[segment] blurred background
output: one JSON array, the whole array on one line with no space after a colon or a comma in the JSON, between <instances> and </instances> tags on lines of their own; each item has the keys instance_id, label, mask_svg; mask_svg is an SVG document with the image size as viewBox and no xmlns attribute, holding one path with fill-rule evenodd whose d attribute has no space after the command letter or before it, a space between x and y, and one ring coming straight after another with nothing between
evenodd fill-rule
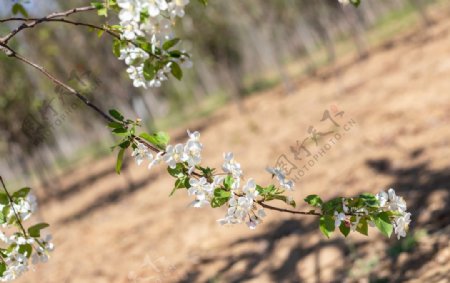
<instances>
[{"instance_id":1,"label":"blurred background","mask_svg":"<svg viewBox=\"0 0 450 283\"><path fill-rule=\"evenodd\" d=\"M11 187L33 186L41 207L39 218L51 223L57 247L51 262L26 275L20 282L414 282L449 282L450 258L449 237L450 123L450 2L443 0L365 0L358 9L340 6L336 0L307 1L293 0L211 0L206 9L192 0L186 16L177 28L184 48L192 54L194 64L181 82L172 79L159 89L135 89L126 75L124 65L111 54L111 37L81 28L51 22L21 33L12 43L15 48L87 96L103 109L118 108L130 118L141 117L147 130L165 130L171 132L172 143L185 140L185 129L201 130L206 164L220 166L223 151L234 151L246 174L264 182L270 181L263 168L284 162L290 166L290 177L296 180L295 200L300 204L306 195L316 193L328 198L380 191L393 187L406 199L414 218L409 236L403 240L387 239L373 229L368 237L351 236L345 240L337 235L327 241L320 233L315 219L270 212L265 223L254 232L242 227L220 228L215 220L225 214L224 210L197 210L187 207L190 201L183 190L169 199L172 181L162 168L149 171L137 167L131 159L126 161L124 172L119 176L114 173L114 157L109 148L116 142L98 116L31 68L0 55L0 171ZM25 5L33 17L86 5L89 1L37 1ZM306 145L312 154L324 152L313 164L306 156L298 157L300 145L315 130L319 133L335 131L333 144L327 136ZM74 16L79 21L102 23L92 12ZM11 1L0 0L0 17L10 15ZM15 24L0 24L0 34L6 34ZM322 119L326 113L334 118L332 122Z\"/></svg>"}]
</instances>

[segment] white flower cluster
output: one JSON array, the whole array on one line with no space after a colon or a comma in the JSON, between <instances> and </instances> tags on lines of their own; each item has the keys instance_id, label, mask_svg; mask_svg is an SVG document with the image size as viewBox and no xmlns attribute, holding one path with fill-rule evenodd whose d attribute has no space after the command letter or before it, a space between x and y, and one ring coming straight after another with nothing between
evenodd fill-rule
<instances>
[{"instance_id":1,"label":"white flower cluster","mask_svg":"<svg viewBox=\"0 0 450 283\"><path fill-rule=\"evenodd\" d=\"M222 167L224 174L216 175L211 178L212 180L193 174L193 172L201 162L201 155L203 146L200 142L200 132L188 132L189 140L184 144L168 145L164 152L160 152L154 157L149 148L144 144L138 142L132 154L138 166L147 160L149 169L163 161L170 169L176 169L178 164L182 163L187 164L187 172L189 184L188 195L196 197L191 206L199 208L210 205L214 197L214 190L224 186L225 174L229 180L229 197L227 201L228 210L224 218L217 220L221 224L236 224L246 222L249 227L253 229L260 223L265 215L263 208L256 209L257 199L260 195L257 189L257 185L253 179L249 179L245 185L241 188L241 181L243 176L243 172L240 165L234 158L233 152L224 153L224 160ZM266 168L269 172L276 176L281 188L288 190L292 190L295 184L286 178L282 171L278 168ZM286 202L291 203L293 199L288 197Z\"/></svg>"},{"instance_id":2,"label":"white flower cluster","mask_svg":"<svg viewBox=\"0 0 450 283\"><path fill-rule=\"evenodd\" d=\"M411 213L407 212L406 203L402 197L397 196L394 189L390 188L387 193L383 191L377 194L376 197L378 199L383 210L388 210L397 212L399 215L395 217L394 222L394 231L397 235L397 238L400 239L400 237L405 237L407 232L409 228Z\"/></svg>"},{"instance_id":3,"label":"white flower cluster","mask_svg":"<svg viewBox=\"0 0 450 283\"><path fill-rule=\"evenodd\" d=\"M0 204L0 211L3 211L4 222L2 225L5 229L12 221L16 219L15 213L17 213L20 219L25 220L29 218L37 209L36 197L32 194L28 194L26 198L20 198L11 204L9 201L8 204ZM4 209L7 205L8 209Z\"/></svg>"},{"instance_id":4,"label":"white flower cluster","mask_svg":"<svg viewBox=\"0 0 450 283\"><path fill-rule=\"evenodd\" d=\"M279 168L274 168L268 167L266 170L274 176L276 177L280 184L281 188L285 189L286 190L293 191L294 187L294 183L292 180L288 180L285 175L283 171Z\"/></svg>"},{"instance_id":5,"label":"white flower cluster","mask_svg":"<svg viewBox=\"0 0 450 283\"><path fill-rule=\"evenodd\" d=\"M402 197L397 196L394 189L390 188L387 193L383 191L379 193L375 196L380 205L381 211L391 211L395 213L392 222L394 227L394 231L398 239L401 237L405 237L408 230L411 219L410 220L411 213L406 212L406 203ZM350 227L352 231L355 231L362 218L370 215L368 209L364 207L351 211L348 206L348 199L343 198L342 203L343 207L342 212L336 211L334 213L335 227L339 227L343 222ZM375 225L372 220L367 223L372 227L376 226ZM354 219L348 216L350 214L354 215Z\"/></svg>"},{"instance_id":6,"label":"white flower cluster","mask_svg":"<svg viewBox=\"0 0 450 283\"><path fill-rule=\"evenodd\" d=\"M144 73L144 63L150 56L148 53L131 42L135 40L139 37L149 38L152 48L156 47L161 48L165 42L173 38L173 27L176 17L183 17L185 5L189 4L189 0L116 0L120 9L119 16L122 31L121 38L130 41L127 45L121 48L119 59L124 60L128 67L127 72L132 80L135 87L160 87L162 81L167 80L167 76L171 71L171 62L166 63L156 74L151 80L146 80ZM190 60L186 55L181 55L181 57L175 60L183 66L188 68L191 64Z\"/></svg>"},{"instance_id":7,"label":"white flower cluster","mask_svg":"<svg viewBox=\"0 0 450 283\"><path fill-rule=\"evenodd\" d=\"M238 188L232 189L230 198L228 201L228 209L226 214L224 218L217 220L221 225L232 224L237 224L245 222L250 229L254 229L262 222L262 218L266 215L263 208L257 209L256 204L257 204L256 200L260 193L256 189L256 184L253 179L249 179L242 189ZM225 164L229 163L227 158Z\"/></svg>"},{"instance_id":8,"label":"white flower cluster","mask_svg":"<svg viewBox=\"0 0 450 283\"><path fill-rule=\"evenodd\" d=\"M49 252L54 249L54 245L50 242L51 236L49 235L41 239L29 236L28 234L24 235L22 229L10 236L5 235L3 232L0 232L0 242L3 242L3 246L7 245L9 247L2 249L1 256L2 260L0 264L4 270L0 276L0 281L3 282L11 281L19 277L25 272L29 270L29 258L32 257L32 263L36 264L40 262L47 262L49 257ZM21 222L29 218L32 213L36 211L36 198L32 195L28 194L25 198L16 198L14 202L0 205L0 211L7 212L4 216L4 222L2 225L3 228L11 229L15 224L18 217Z\"/></svg>"},{"instance_id":9,"label":"white flower cluster","mask_svg":"<svg viewBox=\"0 0 450 283\"><path fill-rule=\"evenodd\" d=\"M200 142L200 133L196 131L192 133L188 130L187 132L189 137L188 141L184 144L168 145L164 153L163 150L154 156L153 155L145 144L138 142L136 143L136 147L133 152L132 155L135 159L137 166L141 165L145 161L149 161L148 168L149 169L163 161L171 168L175 170L177 163L186 162L189 167L189 175L194 170L196 165L200 164L201 160L201 154L203 146Z\"/></svg>"}]
</instances>

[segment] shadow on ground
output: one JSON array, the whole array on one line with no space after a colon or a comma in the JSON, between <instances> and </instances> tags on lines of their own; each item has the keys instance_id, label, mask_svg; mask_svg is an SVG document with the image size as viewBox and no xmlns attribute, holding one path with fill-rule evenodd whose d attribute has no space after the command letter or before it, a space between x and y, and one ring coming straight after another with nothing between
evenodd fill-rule
<instances>
[{"instance_id":1,"label":"shadow on ground","mask_svg":"<svg viewBox=\"0 0 450 283\"><path fill-rule=\"evenodd\" d=\"M356 262L367 257L374 241L383 242L378 262L383 264L382 268L384 272L381 276L376 265L364 275L371 282L398 282L410 279L407 271L415 270L432 260L441 247L436 243L429 249L420 249L412 236L398 241L394 236L389 240L379 237L365 241L346 240L335 237L329 240L321 240L314 244L307 244L305 240L317 233L317 222L306 224L296 219L291 219L279 223L270 230L266 232L255 236L238 239L230 245L213 255L203 255L179 283L198 282L206 265L219 266L214 276L210 278L210 282L241 282L255 278L261 275L261 270L269 276L271 282L323 282L322 277L323 269L330 267L320 265L321 250L332 246L338 250L338 256L334 255L344 268L331 266L334 282L356 281L350 270L354 270ZM446 194L444 209L432 211L427 206L428 201L436 191L449 190L450 178L450 168L443 168L439 170L433 170L427 161L418 162L418 158L423 155L424 149L418 149L409 153L411 166L394 168L392 161L387 158L374 159L366 160L366 165L379 174L385 174L390 176L394 179L388 187L395 188L398 194L404 196L407 200L409 211L413 212L413 221L411 227L410 235L414 235L415 231L425 229L429 234L448 227L450 223L450 195ZM274 264L266 264L269 259L278 259L279 246L282 241L291 237L295 238L295 243L281 262L276 260ZM314 266L310 266L315 278L307 277L298 270L298 264L312 255L314 259ZM427 212L431 214L426 221L418 222L419 215ZM409 253L405 260L399 261L399 253ZM435 274L432 280L444 278L446 274ZM258 248L246 249L249 245ZM238 267L240 272L233 271ZM406 242L408 248L404 248Z\"/></svg>"}]
</instances>

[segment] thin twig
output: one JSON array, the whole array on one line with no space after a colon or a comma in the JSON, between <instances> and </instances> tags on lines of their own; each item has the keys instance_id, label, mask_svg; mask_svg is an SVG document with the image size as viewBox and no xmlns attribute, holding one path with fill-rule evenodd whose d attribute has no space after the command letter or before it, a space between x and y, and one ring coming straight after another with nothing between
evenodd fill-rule
<instances>
[{"instance_id":1,"label":"thin twig","mask_svg":"<svg viewBox=\"0 0 450 283\"><path fill-rule=\"evenodd\" d=\"M27 23L23 23L4 37L0 39L0 43L2 43L7 44L9 40L19 33L21 31L25 29L32 28L37 25L41 23L46 21L50 21L57 18L66 17L75 13L76 13L95 10L95 7L91 6L87 6L85 7L74 8L72 9L67 11L61 12L52 13L52 14L46 16L46 17L34 19ZM0 21L1 22L5 22L19 19L21 18L9 18L1 20Z\"/></svg>"},{"instance_id":2,"label":"thin twig","mask_svg":"<svg viewBox=\"0 0 450 283\"><path fill-rule=\"evenodd\" d=\"M57 18L55 19L48 19L41 21L44 22L58 22L75 25L76 26L83 26L98 30L100 30L106 32L112 36L116 38L120 39L120 35L115 33L111 30L107 28L92 24L88 23L81 22L69 20L61 18ZM39 18L26 18L14 17L16 18L0 19L0 23L4 22L15 21L21 21L25 22L30 21L36 21L41 19Z\"/></svg>"},{"instance_id":3,"label":"thin twig","mask_svg":"<svg viewBox=\"0 0 450 283\"><path fill-rule=\"evenodd\" d=\"M51 80L54 83L61 86L71 94L75 96L82 101L86 105L94 110L99 114L106 120L109 122L115 121L107 114L98 107L88 100L89 99L71 87L61 81L47 71L46 69L39 65L22 56L5 44L0 43L0 48L6 55L10 57L15 58L33 67L38 70Z\"/></svg>"}]
</instances>

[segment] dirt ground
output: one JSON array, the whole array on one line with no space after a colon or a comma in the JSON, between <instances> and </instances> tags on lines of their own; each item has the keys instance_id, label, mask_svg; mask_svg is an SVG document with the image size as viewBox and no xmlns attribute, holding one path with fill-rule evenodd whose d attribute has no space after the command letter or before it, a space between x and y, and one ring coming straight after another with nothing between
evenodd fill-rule
<instances>
[{"instance_id":1,"label":"dirt ground","mask_svg":"<svg viewBox=\"0 0 450 283\"><path fill-rule=\"evenodd\" d=\"M434 25L426 29L414 27L411 32L372 50L366 60L343 59L312 78L294 80L296 91L286 96L281 87L250 97L244 101L244 113L239 113L236 106L230 104L206 119L193 122L171 133L179 136L186 128L201 129L205 163L217 166L222 162L222 152L232 151L243 166L246 177L254 177L263 184L271 180L263 169L285 158L290 161L291 176L297 176L295 199L303 210L302 200L307 194L316 193L327 199L339 195L350 196L363 192L375 192L392 187L405 198L414 217L408 240L386 239L372 227L367 238L352 233L347 240L337 234L326 240L319 232L316 218L269 211L266 221L253 232L245 226L221 227L215 221L225 213L225 209L196 209L187 207L191 200L183 190L169 198L173 180L160 168L148 171L129 162L123 175L115 176L113 157L98 161L92 161L60 178L62 186L52 199L44 203L40 217L50 223L56 247L50 262L25 275L19 282L310 282L450 282L450 54L450 21L447 14L438 19ZM306 143L312 155L296 161L290 147L310 136L307 129L311 126L320 133L332 131L340 135L331 134L318 140L316 144ZM326 110L340 127L334 126L330 119L321 120ZM343 110L343 115L334 116Z\"/></svg>"}]
</instances>

